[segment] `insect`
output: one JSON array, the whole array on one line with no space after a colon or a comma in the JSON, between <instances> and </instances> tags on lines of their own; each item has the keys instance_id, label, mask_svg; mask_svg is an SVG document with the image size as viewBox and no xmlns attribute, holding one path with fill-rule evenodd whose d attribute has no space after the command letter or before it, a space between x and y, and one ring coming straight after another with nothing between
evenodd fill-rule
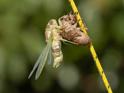
<instances>
[{"instance_id":1,"label":"insect","mask_svg":"<svg viewBox=\"0 0 124 93\"><path fill-rule=\"evenodd\" d=\"M51 19L48 23L45 31L45 35L47 44L46 46L43 50L43 51L40 55L33 68L29 76L29 79L37 68L35 79L38 79L46 63L47 60L50 64L52 60L52 56L54 58L53 61L53 67L55 68L59 67L59 66L61 63L63 59L63 55L61 49L61 41L62 39L60 35L59 34L60 31L58 30L60 30L56 20L55 19Z\"/></svg>"},{"instance_id":2,"label":"insect","mask_svg":"<svg viewBox=\"0 0 124 93\"><path fill-rule=\"evenodd\" d=\"M81 32L79 27L77 25L75 18L73 14L68 14L68 15L61 17L58 22L59 22L59 26L56 20L55 19L51 19L48 23L45 30L45 36L47 45L46 46L41 53L32 70L30 73L28 78L30 78L36 69L36 72L35 79L38 79L47 61L49 62L47 63L52 63L53 60L53 67L55 68L59 67L61 63L63 60L63 54L61 48L61 41L67 42L78 45L84 44L85 45L89 43L90 42L89 37Z\"/></svg>"}]
</instances>

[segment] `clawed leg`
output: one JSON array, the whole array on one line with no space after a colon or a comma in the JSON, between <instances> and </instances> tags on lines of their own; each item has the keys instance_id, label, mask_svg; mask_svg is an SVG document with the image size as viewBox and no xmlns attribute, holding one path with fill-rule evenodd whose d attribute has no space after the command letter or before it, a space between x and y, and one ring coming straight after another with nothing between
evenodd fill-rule
<instances>
[{"instance_id":1,"label":"clawed leg","mask_svg":"<svg viewBox=\"0 0 124 93\"><path fill-rule=\"evenodd\" d=\"M73 44L74 44L78 45L76 43L69 41L65 39L61 38L61 41Z\"/></svg>"}]
</instances>

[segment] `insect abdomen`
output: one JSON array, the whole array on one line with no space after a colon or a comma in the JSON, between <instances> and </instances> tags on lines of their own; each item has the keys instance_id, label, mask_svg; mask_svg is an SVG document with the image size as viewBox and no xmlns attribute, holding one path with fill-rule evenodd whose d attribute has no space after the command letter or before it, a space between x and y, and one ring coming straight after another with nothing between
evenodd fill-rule
<instances>
[{"instance_id":1,"label":"insect abdomen","mask_svg":"<svg viewBox=\"0 0 124 93\"><path fill-rule=\"evenodd\" d=\"M53 40L52 45L52 53L54 58L53 67L55 68L59 67L61 63L63 60L63 55L61 49L61 42L58 40Z\"/></svg>"}]
</instances>

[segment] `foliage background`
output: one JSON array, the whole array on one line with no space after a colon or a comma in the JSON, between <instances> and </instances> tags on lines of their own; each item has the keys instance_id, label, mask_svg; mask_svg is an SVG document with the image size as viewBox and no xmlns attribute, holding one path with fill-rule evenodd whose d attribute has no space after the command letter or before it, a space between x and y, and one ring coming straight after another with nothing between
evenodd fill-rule
<instances>
[{"instance_id":1,"label":"foliage background","mask_svg":"<svg viewBox=\"0 0 124 93\"><path fill-rule=\"evenodd\" d=\"M97 70L92 58L89 50L87 47L77 46L69 44L64 44L63 42L62 48L64 55L64 62L60 68L56 69L52 69L51 65L47 65L44 70L40 78L36 82L33 77L30 79L27 78L34 64L42 50L45 46L44 31L46 25L49 20L53 18L57 19L63 15L71 11L71 8L67 0L0 0L0 93L52 93L50 92L59 93L106 93L105 87L104 87ZM100 59L103 67L114 92L115 93L124 93L124 63L123 65L124 59L124 27L124 0L75 0L80 12L82 17L85 21L89 30L89 34L92 39L94 45Z\"/></svg>"}]
</instances>

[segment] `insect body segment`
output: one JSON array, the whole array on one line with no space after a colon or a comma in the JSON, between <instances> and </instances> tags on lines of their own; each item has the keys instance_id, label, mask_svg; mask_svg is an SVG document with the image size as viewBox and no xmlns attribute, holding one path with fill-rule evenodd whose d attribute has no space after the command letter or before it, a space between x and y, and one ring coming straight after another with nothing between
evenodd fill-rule
<instances>
[{"instance_id":1,"label":"insect body segment","mask_svg":"<svg viewBox=\"0 0 124 93\"><path fill-rule=\"evenodd\" d=\"M56 31L53 32L54 36L53 34L54 38L53 36L52 48L52 52L54 59L53 67L57 68L61 63L63 59L63 55L61 49L61 40L60 42L61 37L59 35Z\"/></svg>"},{"instance_id":2,"label":"insect body segment","mask_svg":"<svg viewBox=\"0 0 124 93\"><path fill-rule=\"evenodd\" d=\"M45 30L45 34L46 42L51 38L52 40L52 32L54 32L58 25L56 20L55 19L51 19L48 23Z\"/></svg>"},{"instance_id":3,"label":"insect body segment","mask_svg":"<svg viewBox=\"0 0 124 93\"><path fill-rule=\"evenodd\" d=\"M63 59L63 55L61 49L61 37L59 33L60 31L59 27L56 20L52 19L53 20L50 20L48 24L50 26L46 26L51 28L47 28L45 32L46 34L46 42L48 38L49 40L49 36L53 37L52 38L52 54L54 59L53 63L53 67L55 68L59 67Z\"/></svg>"}]
</instances>

